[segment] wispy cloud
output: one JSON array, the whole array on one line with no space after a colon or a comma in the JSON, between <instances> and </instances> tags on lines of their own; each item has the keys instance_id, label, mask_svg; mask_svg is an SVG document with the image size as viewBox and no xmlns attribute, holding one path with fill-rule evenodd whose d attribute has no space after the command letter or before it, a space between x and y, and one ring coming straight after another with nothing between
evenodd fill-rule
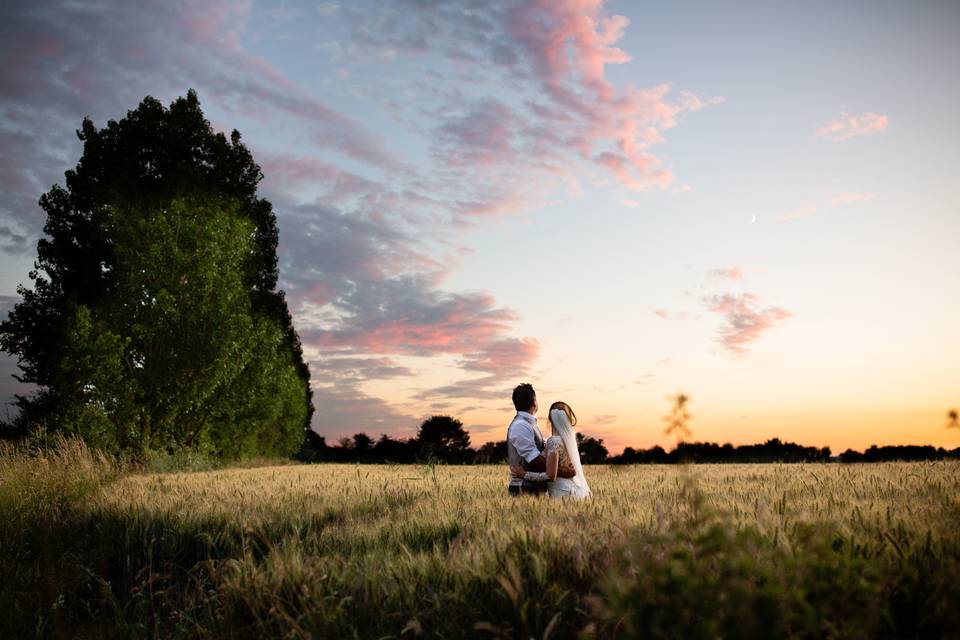
<instances>
[{"instance_id":1,"label":"wispy cloud","mask_svg":"<svg viewBox=\"0 0 960 640\"><path fill-rule=\"evenodd\" d=\"M733 281L739 281L743 280L745 274L741 266L735 266L728 268L721 268L710 270L707 274L715 279Z\"/></svg>"},{"instance_id":2,"label":"wispy cloud","mask_svg":"<svg viewBox=\"0 0 960 640\"><path fill-rule=\"evenodd\" d=\"M766 332L792 316L790 312L778 307L761 307L759 296L751 293L733 294L727 294L707 296L703 300L709 311L723 316L723 324L718 328L717 340L730 355L739 357L748 353L749 346Z\"/></svg>"},{"instance_id":3,"label":"wispy cloud","mask_svg":"<svg viewBox=\"0 0 960 640\"><path fill-rule=\"evenodd\" d=\"M494 298L490 294L448 293L435 289L422 277L409 276L368 283L366 289L350 291L335 302L341 313L320 326L305 328L303 332L307 340L328 352L417 355L426 356L441 354L472 354L479 346L498 342L517 318L516 312L495 306Z\"/></svg>"},{"instance_id":4,"label":"wispy cloud","mask_svg":"<svg viewBox=\"0 0 960 640\"><path fill-rule=\"evenodd\" d=\"M776 218L776 222L789 222L809 217L824 209L835 208L854 203L863 202L870 200L874 197L872 193L861 193L852 192L848 193L840 193L830 198L828 202L822 201L818 204L809 204L789 212Z\"/></svg>"},{"instance_id":5,"label":"wispy cloud","mask_svg":"<svg viewBox=\"0 0 960 640\"><path fill-rule=\"evenodd\" d=\"M18 220L32 242L20 243L24 252L32 247L44 223L36 200L79 157L80 147L74 132L84 114L99 122L122 114L117 110L134 105L147 94L168 100L192 87L199 90L201 98L237 118L286 122L297 128L314 148L329 150L382 169L400 171L410 170L387 150L384 142L356 120L332 108L294 83L265 59L247 51L241 44L253 4L214 0L200 4L184 2L154 3L76 3L65 0L44 3L6 2L0 36L5 54L0 70L0 122L0 148L0 221Z\"/></svg>"},{"instance_id":6,"label":"wispy cloud","mask_svg":"<svg viewBox=\"0 0 960 640\"><path fill-rule=\"evenodd\" d=\"M416 395L418 399L424 400L441 397L496 399L502 400L508 397L512 384L507 381L520 379L527 375L539 356L541 346L538 340L531 338L504 338L488 342L475 351L466 354L458 363L464 370L486 374L479 377L460 380L440 387L423 390Z\"/></svg>"},{"instance_id":7,"label":"wispy cloud","mask_svg":"<svg viewBox=\"0 0 960 640\"><path fill-rule=\"evenodd\" d=\"M688 319L689 313L685 311L675 312L671 312L664 309L656 309L652 313L663 320L680 320L680 321Z\"/></svg>"},{"instance_id":8,"label":"wispy cloud","mask_svg":"<svg viewBox=\"0 0 960 640\"><path fill-rule=\"evenodd\" d=\"M886 115L868 112L858 116L853 116L847 113L842 113L840 117L828 123L817 129L816 134L820 136L835 142L844 141L857 136L871 135L888 131L889 121Z\"/></svg>"},{"instance_id":9,"label":"wispy cloud","mask_svg":"<svg viewBox=\"0 0 960 640\"><path fill-rule=\"evenodd\" d=\"M776 222L787 222L805 218L813 215L818 211L818 207L815 205L807 205L793 210L776 218Z\"/></svg>"},{"instance_id":10,"label":"wispy cloud","mask_svg":"<svg viewBox=\"0 0 960 640\"><path fill-rule=\"evenodd\" d=\"M380 380L401 377L410 377L415 376L416 372L404 366L398 365L393 359L386 357L327 357L308 361L312 373L322 379L328 379L335 377L342 381L358 382L368 380Z\"/></svg>"},{"instance_id":11,"label":"wispy cloud","mask_svg":"<svg viewBox=\"0 0 960 640\"><path fill-rule=\"evenodd\" d=\"M313 385L313 401L318 410L314 414L312 428L322 434L333 437L350 435L361 431L373 435L384 433L390 435L406 436L413 435L425 415L413 415L397 408L391 403L363 391L356 385L342 382L338 384L317 383Z\"/></svg>"},{"instance_id":12,"label":"wispy cloud","mask_svg":"<svg viewBox=\"0 0 960 640\"><path fill-rule=\"evenodd\" d=\"M533 338L505 338L485 344L475 352L467 353L461 364L467 370L486 372L500 376L521 375L525 374L539 355L541 346L539 341Z\"/></svg>"}]
</instances>

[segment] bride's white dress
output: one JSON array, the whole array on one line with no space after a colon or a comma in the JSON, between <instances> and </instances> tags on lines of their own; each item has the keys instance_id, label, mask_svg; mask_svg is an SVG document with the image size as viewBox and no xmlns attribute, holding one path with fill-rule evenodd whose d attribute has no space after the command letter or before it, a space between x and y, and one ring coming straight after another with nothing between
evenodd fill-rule
<instances>
[{"instance_id":1,"label":"bride's white dress","mask_svg":"<svg viewBox=\"0 0 960 640\"><path fill-rule=\"evenodd\" d=\"M554 481L548 483L548 494L552 497L565 497L584 498L589 496L589 492L584 489L571 479L567 478L557 477ZM548 438L544 444L544 453L552 451L558 452L559 462L559 467L570 466L570 458L560 436L555 435Z\"/></svg>"},{"instance_id":2,"label":"bride's white dress","mask_svg":"<svg viewBox=\"0 0 960 640\"><path fill-rule=\"evenodd\" d=\"M568 497L576 499L590 498L592 494L583 476L583 471L579 456L579 452L575 450L573 457L569 454L564 438L559 435L553 435L544 442L544 454L551 452L558 452L558 467L573 466L577 473L574 479L558 477L553 481L548 483L548 495L552 498L559 498ZM560 423L562 431L568 434L568 438L575 448L575 441L572 436L572 432L566 419L566 415L561 412L555 414L555 420Z\"/></svg>"}]
</instances>

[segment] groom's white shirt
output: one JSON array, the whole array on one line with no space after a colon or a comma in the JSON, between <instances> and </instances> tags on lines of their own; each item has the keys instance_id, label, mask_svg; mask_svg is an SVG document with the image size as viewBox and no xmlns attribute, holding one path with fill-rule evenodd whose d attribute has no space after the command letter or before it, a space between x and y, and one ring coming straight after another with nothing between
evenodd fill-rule
<instances>
[{"instance_id":1,"label":"groom's white shirt","mask_svg":"<svg viewBox=\"0 0 960 640\"><path fill-rule=\"evenodd\" d=\"M519 411L510 424L507 431L508 449L508 458L511 452L510 447L514 449L524 461L530 462L542 454L543 438L539 428L536 416L524 411ZM510 484L518 486L522 484L522 478L511 477ZM513 464L518 461L511 459L509 463Z\"/></svg>"}]
</instances>

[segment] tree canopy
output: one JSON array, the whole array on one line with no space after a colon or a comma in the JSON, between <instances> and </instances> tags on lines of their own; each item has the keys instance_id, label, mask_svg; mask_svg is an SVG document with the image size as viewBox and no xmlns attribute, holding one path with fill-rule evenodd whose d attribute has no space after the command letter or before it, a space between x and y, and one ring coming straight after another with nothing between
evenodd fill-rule
<instances>
[{"instance_id":1,"label":"tree canopy","mask_svg":"<svg viewBox=\"0 0 960 640\"><path fill-rule=\"evenodd\" d=\"M212 130L192 90L166 108L150 96L124 118L98 130L88 118L77 133L85 147L76 168L65 173L66 187L54 186L39 201L48 216L30 277L34 287L18 286L21 300L0 327L0 348L19 357L22 381L39 385L37 394L17 397L20 424L75 432L105 449L141 451L148 448L192 447L229 457L290 453L300 444L313 412L308 372L282 291L277 291L277 226L270 202L257 196L256 189L262 175L236 130L228 137Z\"/></svg>"},{"instance_id":2,"label":"tree canopy","mask_svg":"<svg viewBox=\"0 0 960 640\"><path fill-rule=\"evenodd\" d=\"M470 448L470 437L460 420L447 415L435 415L424 421L419 429L417 439L420 444L422 457L427 459L432 458L440 460L457 462L466 460L472 452Z\"/></svg>"}]
</instances>

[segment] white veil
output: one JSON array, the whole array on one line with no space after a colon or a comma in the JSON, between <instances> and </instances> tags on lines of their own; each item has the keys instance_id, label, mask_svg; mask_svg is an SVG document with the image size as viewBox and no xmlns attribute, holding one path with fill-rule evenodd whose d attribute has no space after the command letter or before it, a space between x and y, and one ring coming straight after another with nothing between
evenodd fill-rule
<instances>
[{"instance_id":1,"label":"white veil","mask_svg":"<svg viewBox=\"0 0 960 640\"><path fill-rule=\"evenodd\" d=\"M585 491L588 496L592 494L584 475L576 440L572 425L570 423L567 414L563 410L555 409L550 412L550 416L555 432L562 440L576 474L571 480Z\"/></svg>"}]
</instances>

